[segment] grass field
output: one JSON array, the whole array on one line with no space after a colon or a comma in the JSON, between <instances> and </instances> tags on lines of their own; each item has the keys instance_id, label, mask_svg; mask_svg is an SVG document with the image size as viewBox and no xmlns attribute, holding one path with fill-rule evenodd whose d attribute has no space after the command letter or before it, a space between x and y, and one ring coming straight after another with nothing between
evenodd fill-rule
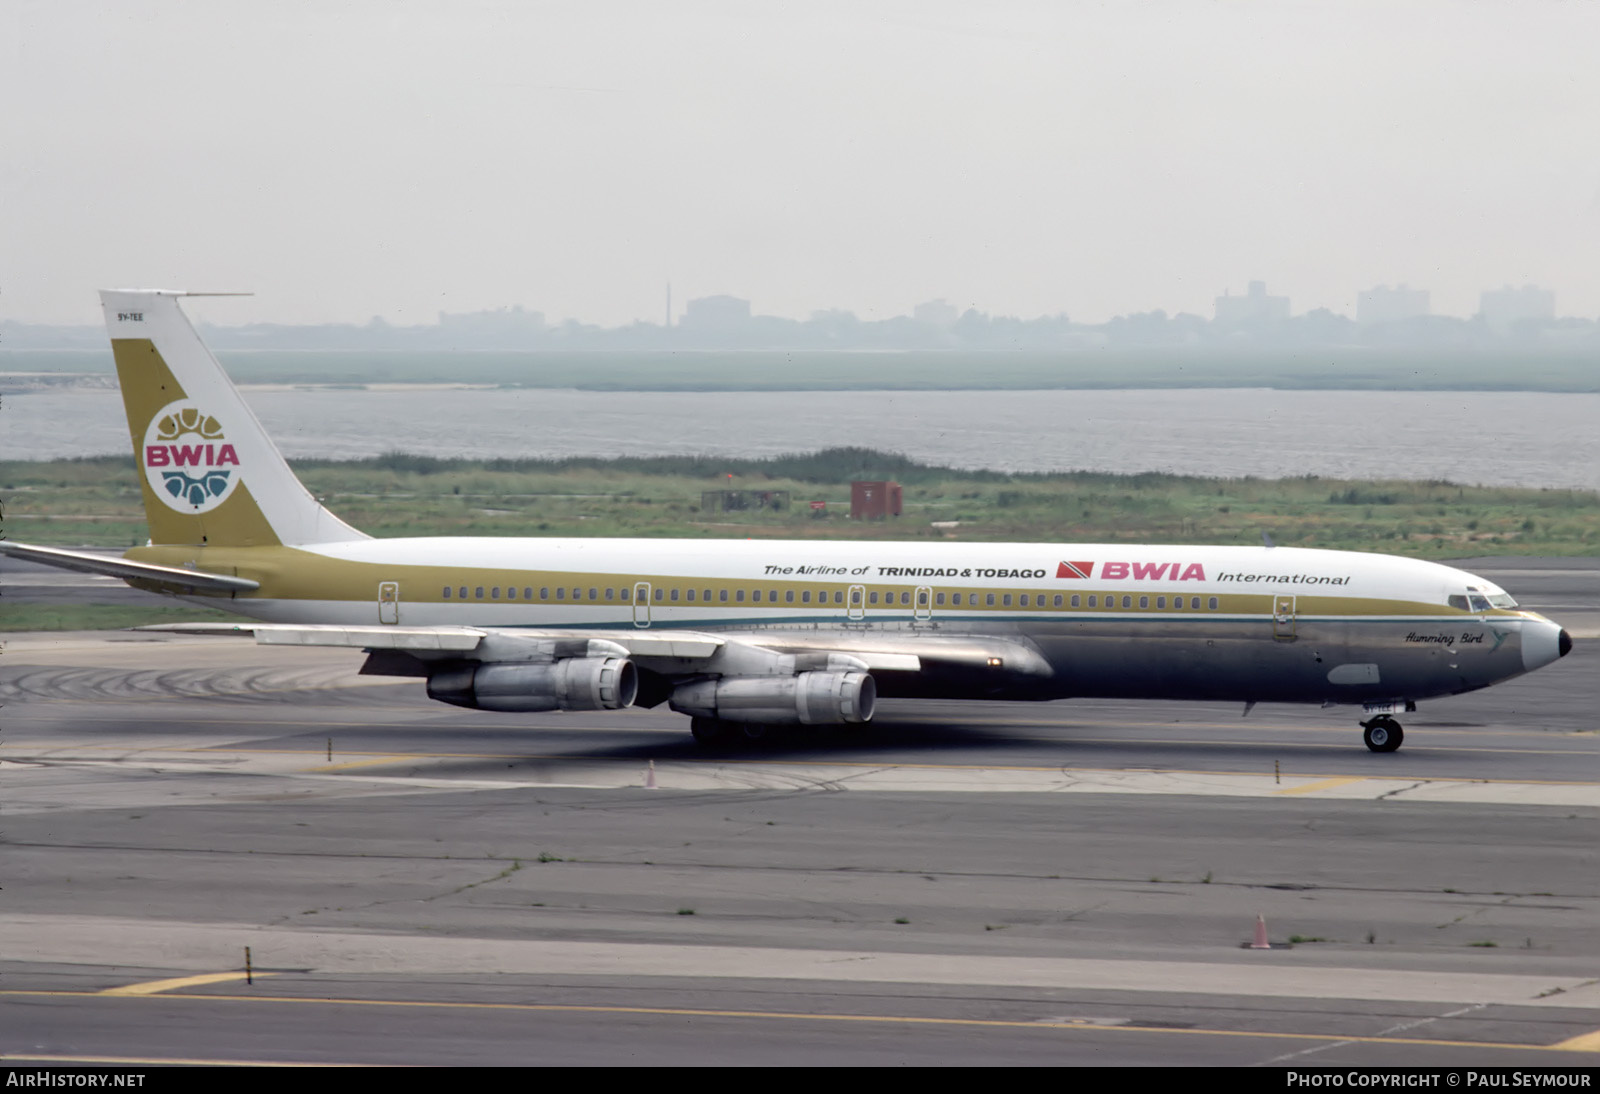
<instances>
[{"instance_id":1,"label":"grass field","mask_svg":"<svg viewBox=\"0 0 1600 1094\"><path fill-rule=\"evenodd\" d=\"M6 604L0 599L0 633L14 632L94 630L107 630L168 623L238 621L239 617L225 612L180 603L143 605L75 604L58 605L36 603Z\"/></svg>"},{"instance_id":2,"label":"grass field","mask_svg":"<svg viewBox=\"0 0 1600 1094\"><path fill-rule=\"evenodd\" d=\"M298 461L295 466L308 488L347 521L373 535L752 537L871 539L957 538L984 541L1208 543L1257 543L1266 532L1280 545L1378 551L1431 558L1494 554L1600 554L1600 495L1582 491L1460 486L1441 482L1351 482L1310 477L1274 480L1082 473L1009 475L935 468L871 450L846 449L760 461L684 458L468 462L395 454L362 461ZM0 493L7 536L45 545L123 547L145 542L146 533L134 469L121 457L84 460L0 463ZM897 519L864 523L847 519L850 480L890 478L904 485L905 514ZM701 491L725 489L788 491L793 504L786 511L702 512ZM807 503L825 501L826 516L817 517Z\"/></svg>"},{"instance_id":3,"label":"grass field","mask_svg":"<svg viewBox=\"0 0 1600 1094\"><path fill-rule=\"evenodd\" d=\"M1019 475L941 469L870 450L844 449L755 462L682 458L467 462L396 454L363 461L299 461L294 466L310 490L352 525L379 537L430 535L848 539L1257 544L1265 532L1279 545L1374 551L1436 559L1499 554L1600 555L1600 495L1582 491L1471 487L1442 483L1337 481L1311 477L1274 480L1082 473ZM57 546L129 547L147 539L137 479L126 457L47 462L0 462L0 490L6 536L18 541ZM178 604L137 606L10 604L0 598L0 631L115 628L156 623L231 618L218 611ZM865 522L847 519L852 479L893 479L904 486L905 512L899 519ZM728 513L702 511L702 490L788 491L789 507ZM812 500L826 502L826 516L813 516Z\"/></svg>"}]
</instances>

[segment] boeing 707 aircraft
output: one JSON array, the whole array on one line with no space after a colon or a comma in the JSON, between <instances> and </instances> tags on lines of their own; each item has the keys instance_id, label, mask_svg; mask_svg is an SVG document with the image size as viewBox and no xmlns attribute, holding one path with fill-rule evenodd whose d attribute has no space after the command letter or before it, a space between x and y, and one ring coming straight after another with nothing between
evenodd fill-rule
<instances>
[{"instance_id":1,"label":"boeing 707 aircraft","mask_svg":"<svg viewBox=\"0 0 1600 1094\"><path fill-rule=\"evenodd\" d=\"M432 699L490 711L610 710L664 703L689 717L696 741L727 743L774 727L868 722L878 696L1027 700L1093 697L1360 705L1366 747L1392 753L1403 741L1398 715L1424 699L1473 691L1552 663L1572 648L1568 633L1483 579L1446 565L1372 554L1270 547L517 538L370 538L341 521L307 492L183 314L178 291L126 291L101 293L140 478L151 541L116 558L3 542L0 551L22 559L120 577L136 587L235 612L256 622L187 625L189 631L252 634L259 644L342 646L368 651L363 673L424 677Z\"/></svg>"}]
</instances>

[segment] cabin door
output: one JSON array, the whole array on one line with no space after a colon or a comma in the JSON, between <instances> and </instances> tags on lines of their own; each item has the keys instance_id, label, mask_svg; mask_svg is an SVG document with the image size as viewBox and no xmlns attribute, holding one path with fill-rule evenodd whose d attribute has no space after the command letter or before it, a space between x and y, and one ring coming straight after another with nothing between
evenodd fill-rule
<instances>
[{"instance_id":1,"label":"cabin door","mask_svg":"<svg viewBox=\"0 0 1600 1094\"><path fill-rule=\"evenodd\" d=\"M1280 641L1293 641L1296 637L1296 598L1292 595L1279 594L1274 597L1273 616L1273 637Z\"/></svg>"},{"instance_id":2,"label":"cabin door","mask_svg":"<svg viewBox=\"0 0 1600 1094\"><path fill-rule=\"evenodd\" d=\"M931 587L924 586L916 588L914 603L914 619L924 621L931 619L932 593Z\"/></svg>"},{"instance_id":3,"label":"cabin door","mask_svg":"<svg viewBox=\"0 0 1600 1094\"><path fill-rule=\"evenodd\" d=\"M399 595L397 582L383 582L379 584L378 601L378 611L380 624L399 624Z\"/></svg>"},{"instance_id":4,"label":"cabin door","mask_svg":"<svg viewBox=\"0 0 1600 1094\"><path fill-rule=\"evenodd\" d=\"M648 628L651 624L650 607L651 586L648 582L639 582L634 587L633 610L633 621L635 626L641 628Z\"/></svg>"}]
</instances>

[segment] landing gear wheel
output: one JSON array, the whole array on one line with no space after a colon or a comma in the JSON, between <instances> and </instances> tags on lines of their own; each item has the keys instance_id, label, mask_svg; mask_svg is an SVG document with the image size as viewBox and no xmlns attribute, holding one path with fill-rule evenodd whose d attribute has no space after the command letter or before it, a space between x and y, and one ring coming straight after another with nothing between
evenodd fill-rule
<instances>
[{"instance_id":1,"label":"landing gear wheel","mask_svg":"<svg viewBox=\"0 0 1600 1094\"><path fill-rule=\"evenodd\" d=\"M1364 741L1367 747L1374 752L1392 752L1399 749L1403 741L1403 730L1400 723L1388 715L1380 715L1362 724Z\"/></svg>"},{"instance_id":2,"label":"landing gear wheel","mask_svg":"<svg viewBox=\"0 0 1600 1094\"><path fill-rule=\"evenodd\" d=\"M703 747L710 747L728 743L735 727L729 723L715 719L696 717L691 719L691 732L697 744Z\"/></svg>"}]
</instances>

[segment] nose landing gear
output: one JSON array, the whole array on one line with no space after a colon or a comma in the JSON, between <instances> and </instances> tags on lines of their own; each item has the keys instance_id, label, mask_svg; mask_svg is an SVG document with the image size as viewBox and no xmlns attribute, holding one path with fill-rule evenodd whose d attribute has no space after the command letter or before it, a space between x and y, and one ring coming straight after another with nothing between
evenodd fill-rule
<instances>
[{"instance_id":1,"label":"nose landing gear","mask_svg":"<svg viewBox=\"0 0 1600 1094\"><path fill-rule=\"evenodd\" d=\"M1403 741L1403 730L1401 724L1390 715L1378 715L1370 720L1360 723L1364 731L1363 738L1367 747L1373 752L1392 752L1399 749Z\"/></svg>"}]
</instances>

